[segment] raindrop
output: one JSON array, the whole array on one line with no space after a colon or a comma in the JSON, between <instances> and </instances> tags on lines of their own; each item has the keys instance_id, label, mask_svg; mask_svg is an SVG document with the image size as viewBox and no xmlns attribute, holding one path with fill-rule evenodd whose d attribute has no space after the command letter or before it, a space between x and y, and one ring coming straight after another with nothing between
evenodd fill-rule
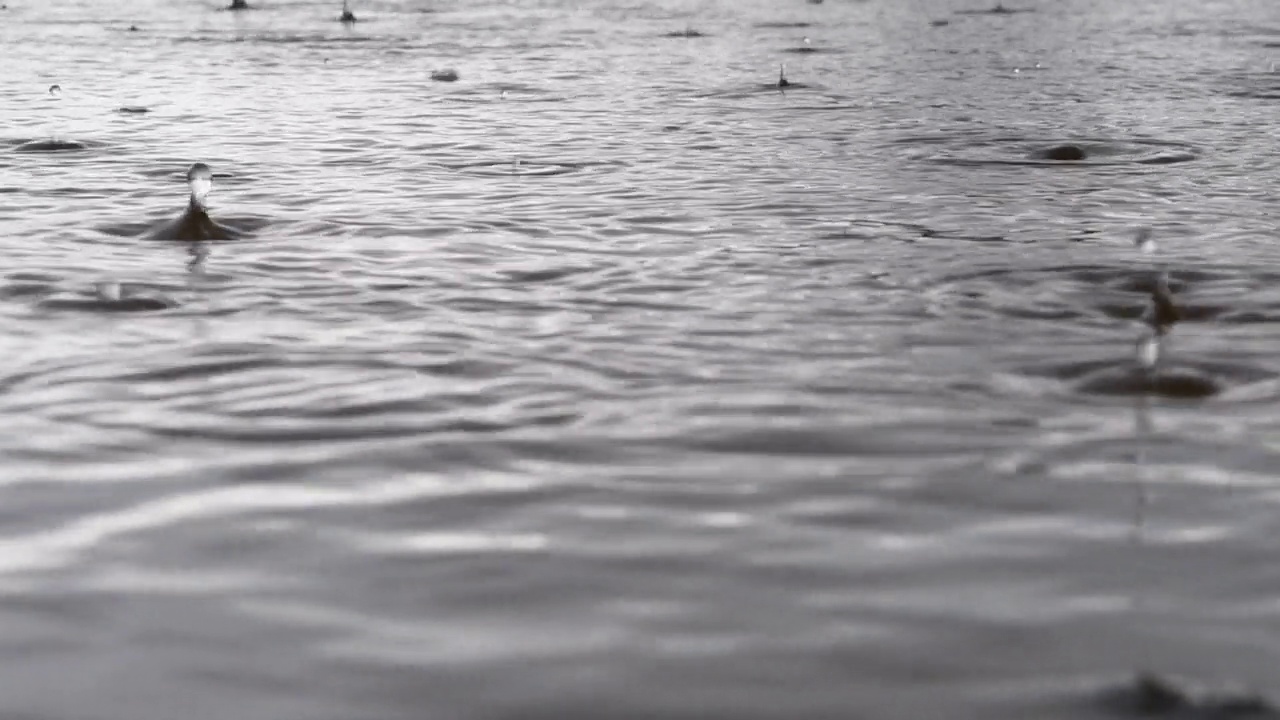
<instances>
[{"instance_id":1,"label":"raindrop","mask_svg":"<svg viewBox=\"0 0 1280 720\"><path fill-rule=\"evenodd\" d=\"M190 205L202 209L207 209L207 197L212 188L212 173L209 167L203 163L195 163L188 169L187 178L191 194L190 199Z\"/></svg>"}]
</instances>

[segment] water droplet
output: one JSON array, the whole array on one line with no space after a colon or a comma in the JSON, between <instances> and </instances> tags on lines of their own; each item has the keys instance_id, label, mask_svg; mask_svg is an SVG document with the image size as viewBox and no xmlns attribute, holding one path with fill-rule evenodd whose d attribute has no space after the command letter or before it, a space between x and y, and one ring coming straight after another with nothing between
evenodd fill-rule
<instances>
[{"instance_id":1,"label":"water droplet","mask_svg":"<svg viewBox=\"0 0 1280 720\"><path fill-rule=\"evenodd\" d=\"M207 197L212 188L212 173L209 167L203 163L194 163L187 172L187 178L191 193L191 202L202 208L206 207Z\"/></svg>"},{"instance_id":2,"label":"water droplet","mask_svg":"<svg viewBox=\"0 0 1280 720\"><path fill-rule=\"evenodd\" d=\"M1152 230L1148 227L1143 227L1138 230L1134 239L1134 244L1144 255L1153 255L1157 248L1156 244L1152 236Z\"/></svg>"},{"instance_id":3,"label":"water droplet","mask_svg":"<svg viewBox=\"0 0 1280 720\"><path fill-rule=\"evenodd\" d=\"M1158 361L1160 352L1160 344L1156 333L1149 333L1140 338L1137 349L1137 361L1140 367L1148 371L1154 370Z\"/></svg>"}]
</instances>

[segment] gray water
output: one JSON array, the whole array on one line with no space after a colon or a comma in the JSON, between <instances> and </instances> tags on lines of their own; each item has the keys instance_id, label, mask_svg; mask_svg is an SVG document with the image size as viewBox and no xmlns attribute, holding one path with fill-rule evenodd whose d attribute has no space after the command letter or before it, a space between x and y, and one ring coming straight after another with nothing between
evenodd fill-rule
<instances>
[{"instance_id":1,"label":"gray water","mask_svg":"<svg viewBox=\"0 0 1280 720\"><path fill-rule=\"evenodd\" d=\"M1145 674L1170 688L1177 717L1244 717L1196 690L1279 699L1280 302L1276 215L1280 10L1272 0L1011 0L1001 15L980 0L478 0L391 0L353 5L358 24L339 24L340 4L262 0L240 13L211 2L9 0L0 27L0 662L0 715L21 720L387 720L429 718L1086 718L1137 714ZM1082 386L1092 374L1127 371L1153 265L1132 243L1149 227L1184 314L1165 347L1173 370L1209 375L1220 390L1208 399L1097 395ZM215 170L211 216L248 233L238 242L195 244L149 240L146 232L183 211L186 167L199 160ZM1089 151L1080 163L1038 160L1042 149L1070 141ZM23 143L54 138L85 143L82 151L26 152Z\"/></svg>"}]
</instances>

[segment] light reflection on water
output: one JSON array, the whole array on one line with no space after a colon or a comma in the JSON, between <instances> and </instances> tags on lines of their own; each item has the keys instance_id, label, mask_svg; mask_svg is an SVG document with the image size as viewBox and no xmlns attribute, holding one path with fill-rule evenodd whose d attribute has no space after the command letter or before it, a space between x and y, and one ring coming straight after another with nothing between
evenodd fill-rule
<instances>
[{"instance_id":1,"label":"light reflection on water","mask_svg":"<svg viewBox=\"0 0 1280 720\"><path fill-rule=\"evenodd\" d=\"M1275 621L1268 560L1274 553L1276 347L1274 102L1276 27L1263 0L1240 0L1228 14L1192 3L1009 3L1019 13L963 13L981 2L379 3L354 7L359 23L338 23L339 6L262 1L244 13L191 4L12 3L3 13L0 166L0 572L7 656L0 709L16 717L422 718L579 717L607 706L616 717L1072 717L1132 713L1166 681L1183 711L1228 712L1180 694L1195 681L1277 687L1280 647L1260 629ZM1128 363L1151 267L1131 246L1135 227L1152 227L1184 317L1168 340L1175 361L1214 375L1225 389L1204 403L1080 393L1081 374ZM251 237L196 246L146 240L146 232L182 211L186 167L199 160L215 170L210 214ZM61 153L21 145L57 137L87 144ZM1058 162L1046 150L1076 143L1088 158Z\"/></svg>"}]
</instances>

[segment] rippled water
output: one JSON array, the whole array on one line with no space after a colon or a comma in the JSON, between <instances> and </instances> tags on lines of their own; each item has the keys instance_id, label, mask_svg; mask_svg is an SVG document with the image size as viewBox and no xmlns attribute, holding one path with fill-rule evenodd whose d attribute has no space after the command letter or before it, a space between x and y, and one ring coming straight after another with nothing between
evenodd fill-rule
<instances>
[{"instance_id":1,"label":"rippled water","mask_svg":"<svg viewBox=\"0 0 1280 720\"><path fill-rule=\"evenodd\" d=\"M355 5L356 25L340 25L338 4L260 0L241 13L206 2L9 2L0 22L0 421L1 710L7 719L780 718L1122 717L1157 708L1182 717L1245 717L1249 688L1276 702L1280 678L1276 565L1280 458L1280 276L1276 209L1280 23L1273 0L1023 0L995 13L979 0L681 0L397 0ZM1151 227L1184 317L1168 340L1172 363L1212 377L1221 391L1205 401L1087 393L1089 377L1128 368L1152 265L1131 244L1136 228ZM211 215L249 235L231 243L156 242L146 232L182 212L187 166L201 160L215 170ZM1078 145L1082 160L1052 160L1050 148Z\"/></svg>"}]
</instances>

